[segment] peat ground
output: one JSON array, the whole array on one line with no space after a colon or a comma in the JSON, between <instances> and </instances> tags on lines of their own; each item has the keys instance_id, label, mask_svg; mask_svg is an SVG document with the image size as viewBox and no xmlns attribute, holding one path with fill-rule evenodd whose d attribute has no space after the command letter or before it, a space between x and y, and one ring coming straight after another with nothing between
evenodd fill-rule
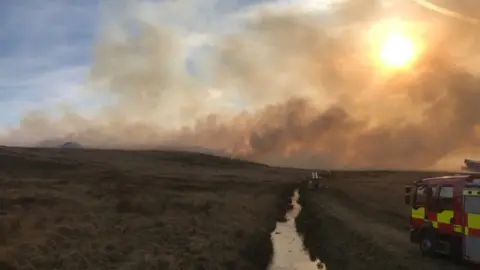
<instances>
[{"instance_id":1,"label":"peat ground","mask_svg":"<svg viewBox=\"0 0 480 270\"><path fill-rule=\"evenodd\" d=\"M66 269L70 270L101 269L150 269L215 270L226 269L265 270L272 255L271 231L275 228L276 220L283 218L293 191L306 173L301 170L268 167L264 165L200 154L181 152L62 149L33 149L0 147L1 214L0 239L0 262L2 269Z\"/></svg>"}]
</instances>

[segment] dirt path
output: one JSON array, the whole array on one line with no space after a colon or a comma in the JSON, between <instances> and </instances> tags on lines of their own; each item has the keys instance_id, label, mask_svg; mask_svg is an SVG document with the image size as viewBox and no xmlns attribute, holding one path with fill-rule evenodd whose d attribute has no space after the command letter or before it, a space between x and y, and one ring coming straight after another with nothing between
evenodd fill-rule
<instances>
[{"instance_id":1,"label":"dirt path","mask_svg":"<svg viewBox=\"0 0 480 270\"><path fill-rule=\"evenodd\" d=\"M393 228L377 222L362 215L344 206L341 202L330 196L323 196L316 202L316 206L322 209L326 214L336 218L336 219L340 220L345 224L351 224L352 229L373 239L374 241L392 252L403 252L406 250L410 250L412 246L408 238L405 233Z\"/></svg>"},{"instance_id":2,"label":"dirt path","mask_svg":"<svg viewBox=\"0 0 480 270\"><path fill-rule=\"evenodd\" d=\"M301 195L305 197L303 203L306 214L302 217L301 226L306 239L306 244L310 251L324 261L329 269L401 269L452 270L465 268L449 262L441 258L435 259L423 258L419 253L417 246L409 242L408 230L402 230L395 226L390 226L384 222L383 218L376 219L371 216L367 216L359 212L353 207L343 201L345 198L340 199L334 196L334 192L327 191L319 192L305 192Z\"/></svg>"}]
</instances>

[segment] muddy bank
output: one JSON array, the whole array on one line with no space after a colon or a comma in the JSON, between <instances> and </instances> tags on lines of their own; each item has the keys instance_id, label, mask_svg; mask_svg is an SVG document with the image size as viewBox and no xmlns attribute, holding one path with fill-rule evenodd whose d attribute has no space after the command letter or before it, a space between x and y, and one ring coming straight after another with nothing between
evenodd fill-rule
<instances>
[{"instance_id":1,"label":"muddy bank","mask_svg":"<svg viewBox=\"0 0 480 270\"><path fill-rule=\"evenodd\" d=\"M274 251L271 239L271 234L275 229L277 221L284 221L286 212L292 208L290 199L298 185L297 183L293 183L289 184L282 184L277 188L276 192L278 195L276 203L276 208L269 217L265 219L269 223L265 223L261 230L259 230L257 234L251 236L249 243L243 251L244 258L253 262L256 267L255 269L263 270L267 269L273 257L273 253Z\"/></svg>"},{"instance_id":2,"label":"muddy bank","mask_svg":"<svg viewBox=\"0 0 480 270\"><path fill-rule=\"evenodd\" d=\"M300 198L299 202L302 207L302 211L296 220L298 232L304 237L304 244L311 258L320 258L327 266L330 269L340 270L345 269L365 270L378 269L391 269L392 265L389 261L393 258L384 250L369 239L349 228L355 224L347 225L336 217L328 214L317 206L315 201L316 197L322 195L317 191L309 191L304 189L300 189ZM395 269L411 269L397 265Z\"/></svg>"}]
</instances>

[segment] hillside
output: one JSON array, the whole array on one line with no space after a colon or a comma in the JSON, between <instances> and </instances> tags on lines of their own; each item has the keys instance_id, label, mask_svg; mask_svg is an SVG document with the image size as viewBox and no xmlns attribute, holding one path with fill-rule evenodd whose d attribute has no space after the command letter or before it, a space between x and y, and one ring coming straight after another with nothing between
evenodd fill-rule
<instances>
[{"instance_id":1,"label":"hillside","mask_svg":"<svg viewBox=\"0 0 480 270\"><path fill-rule=\"evenodd\" d=\"M270 168L264 165L195 153L179 152L66 149L12 148L0 148L0 174L3 202L1 236L0 243L6 247L0 256L4 269L212 269L265 269L272 253L270 233L274 228L276 220L283 216L287 200L293 189L293 184L300 179L301 171Z\"/></svg>"}]
</instances>

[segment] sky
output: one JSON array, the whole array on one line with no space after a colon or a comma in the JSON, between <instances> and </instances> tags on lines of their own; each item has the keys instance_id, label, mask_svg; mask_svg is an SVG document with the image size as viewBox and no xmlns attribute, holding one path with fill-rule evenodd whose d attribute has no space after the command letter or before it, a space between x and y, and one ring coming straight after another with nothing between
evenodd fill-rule
<instances>
[{"instance_id":1,"label":"sky","mask_svg":"<svg viewBox=\"0 0 480 270\"><path fill-rule=\"evenodd\" d=\"M101 4L110 0L84 0L80 1L42 0L1 0L0 8L0 108L2 108L0 116L0 127L18 124L26 112L37 109L47 110L60 104L86 111L90 111L101 105L96 96L90 95L84 88L92 61L92 53L96 40L101 21ZM148 12L148 5L144 6L147 11L146 15L161 17L164 21L179 25L198 34L192 36L193 47L185 63L188 70L194 75L198 73L192 60L197 55L208 51L208 46L198 46L198 43L205 43L209 33L221 31L228 27L219 22L221 17L243 10L248 11L260 5L272 5L290 8L294 6L316 10L335 0L203 0L181 0L173 2L183 2L196 7L186 11L185 6L178 5L185 10L172 13L173 8ZM158 2L167 0L142 0L146 2ZM202 21L196 20L200 13Z\"/></svg>"},{"instance_id":2,"label":"sky","mask_svg":"<svg viewBox=\"0 0 480 270\"><path fill-rule=\"evenodd\" d=\"M0 104L1 110L0 125L15 124L19 122L24 112L29 110L48 107L60 103L70 104L76 106L81 106L89 100L78 99L80 87L83 83L91 61L92 48L98 23L98 0L70 1L53 1L31 0L25 1L5 0L1 2L0 15Z\"/></svg>"},{"instance_id":3,"label":"sky","mask_svg":"<svg viewBox=\"0 0 480 270\"><path fill-rule=\"evenodd\" d=\"M14 126L19 123L26 112L37 109L48 110L60 104L86 111L92 110L100 103L92 96L88 96L88 92L84 88L92 61L92 54L101 20L101 0L63 1L57 0L27 0L23 1L13 0L2 0L0 6L0 106L1 110L0 121L0 126ZM200 12L210 13L213 18L267 2L271 3L280 1L268 0L240 0L210 1L209 5L203 4L209 1L185 0L198 5ZM201 32L206 32L215 24L207 20L202 24L197 24L190 18L184 16L191 16L185 12L183 17L164 12L155 14L168 17L181 24L182 20L190 23L183 26ZM304 0L295 1L283 0L283 6L300 3L308 7L316 7L320 1ZM196 73L194 63L187 58L186 64L189 71ZM193 54L203 51L197 47ZM202 40L201 35L196 36ZM218 24L214 28L219 29Z\"/></svg>"},{"instance_id":4,"label":"sky","mask_svg":"<svg viewBox=\"0 0 480 270\"><path fill-rule=\"evenodd\" d=\"M54 0L2 0L0 6L0 108L2 108L0 116L0 127L15 125L19 123L26 112L37 109L52 111L54 107L60 104L75 108L79 111L92 111L101 105L97 96L90 95L85 86L92 63L93 50L97 39L105 2L116 3L121 1L97 0L67 1ZM225 23L218 23L222 18L241 11L247 12L261 5L284 7L290 8L294 6L315 10L337 0L206 0L180 0L175 2L182 2L186 3L179 12L172 12L175 8L170 7L158 11L158 5L149 11L149 5L144 5L146 21L149 14L153 17L162 17L159 20L178 25L193 32L191 40L193 45L185 63L187 70L196 76L200 71L195 67L194 58L208 51L207 41L209 33L216 34L226 29L232 29ZM146 2L159 2L167 0L142 0ZM185 9L185 5L193 5L189 12Z\"/></svg>"}]
</instances>

